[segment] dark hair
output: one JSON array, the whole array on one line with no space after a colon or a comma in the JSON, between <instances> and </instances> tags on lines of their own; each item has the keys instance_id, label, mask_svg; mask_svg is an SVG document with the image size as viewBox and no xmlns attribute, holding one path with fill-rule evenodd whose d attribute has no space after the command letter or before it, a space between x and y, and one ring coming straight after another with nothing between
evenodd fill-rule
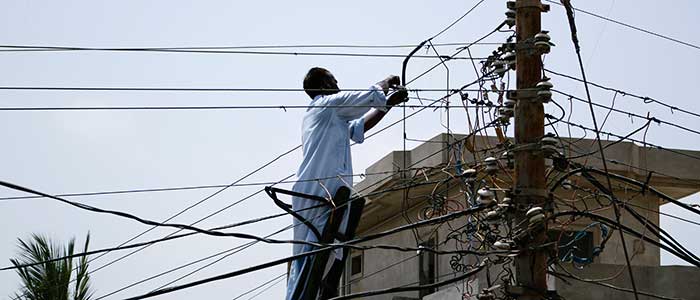
<instances>
[{"instance_id":1,"label":"dark hair","mask_svg":"<svg viewBox=\"0 0 700 300\"><path fill-rule=\"evenodd\" d=\"M312 99L318 95L327 94L330 92L322 91L323 88L327 88L326 83L330 74L330 73L327 69L319 67L312 67L307 73L304 79L303 83L303 87L305 91Z\"/></svg>"}]
</instances>

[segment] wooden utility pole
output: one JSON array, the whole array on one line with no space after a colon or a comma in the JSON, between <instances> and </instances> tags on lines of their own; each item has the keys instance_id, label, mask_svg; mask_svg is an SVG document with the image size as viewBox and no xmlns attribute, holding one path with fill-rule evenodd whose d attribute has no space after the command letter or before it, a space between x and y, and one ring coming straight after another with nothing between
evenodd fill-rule
<instances>
[{"instance_id":1,"label":"wooden utility pole","mask_svg":"<svg viewBox=\"0 0 700 300\"><path fill-rule=\"evenodd\" d=\"M546 200L545 159L543 154L536 146L544 135L544 110L543 103L535 96L524 91L534 90L537 84L542 78L541 53L534 48L534 36L541 32L541 14L544 9L540 0L516 0L516 68L518 97L515 109L514 131L516 147L523 150L514 152L515 166L515 184L514 193L516 204L542 206ZM525 250L517 257L515 262L518 299L542 299L547 289L546 282L546 254L543 249L537 250ZM541 230L528 245L537 245L546 240L546 232ZM525 212L521 209L516 219L517 223L525 219Z\"/></svg>"}]
</instances>

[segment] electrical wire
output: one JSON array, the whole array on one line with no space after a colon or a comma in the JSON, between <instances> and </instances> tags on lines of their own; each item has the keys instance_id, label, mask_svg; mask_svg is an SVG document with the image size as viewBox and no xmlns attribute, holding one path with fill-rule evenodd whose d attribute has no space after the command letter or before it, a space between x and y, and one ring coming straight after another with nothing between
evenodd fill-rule
<instances>
[{"instance_id":1,"label":"electrical wire","mask_svg":"<svg viewBox=\"0 0 700 300\"><path fill-rule=\"evenodd\" d=\"M644 104L655 103L664 107L669 108L671 112L678 111L682 112L686 114L691 115L695 117L700 117L700 114L674 105L671 105L660 100L650 97L646 96L642 96L629 92L595 83L589 81L588 84L604 90L611 91L624 96L628 96L642 100ZM583 80L570 75L558 72L545 68L548 73L580 82L583 82Z\"/></svg>"},{"instance_id":2,"label":"electrical wire","mask_svg":"<svg viewBox=\"0 0 700 300\"><path fill-rule=\"evenodd\" d=\"M232 300L236 300L261 288L269 284L274 281L282 278L287 275L286 273L282 273L274 278L263 283L257 286L250 290L239 295L232 299Z\"/></svg>"},{"instance_id":3,"label":"electrical wire","mask_svg":"<svg viewBox=\"0 0 700 300\"><path fill-rule=\"evenodd\" d=\"M674 38L658 33L636 26L609 18L603 16L595 13L577 8L573 8L575 11L601 19L610 22L632 29L638 31L670 41L693 48L700 50L700 46ZM564 6L562 4L552 0L543 0L553 4Z\"/></svg>"},{"instance_id":4,"label":"electrical wire","mask_svg":"<svg viewBox=\"0 0 700 300\"><path fill-rule=\"evenodd\" d=\"M594 102L592 102L592 105L598 107L618 113L650 121L661 124L665 124L691 133L700 135L700 131L681 125L654 117L650 117L637 114L627 111L622 110ZM584 103L588 103L588 100L580 98L564 92L557 90L553 89L552 91L567 97Z\"/></svg>"},{"instance_id":5,"label":"electrical wire","mask_svg":"<svg viewBox=\"0 0 700 300\"><path fill-rule=\"evenodd\" d=\"M21 51L136 51L177 50L184 52L191 50L232 50L255 49L297 49L310 48L314 49L323 48L337 48L364 49L384 49L415 48L415 44L386 44L382 45L376 44L310 44L288 45L250 45L228 46L203 46L181 47L88 47L66 46L34 45L12 45L6 44L0 46L0 48L9 48L7 49L0 49L0 53L14 50ZM439 47L465 46L471 44L464 42L452 42L450 43L435 43L434 46ZM486 46L499 45L502 43L490 42L482 42L473 44Z\"/></svg>"},{"instance_id":6,"label":"electrical wire","mask_svg":"<svg viewBox=\"0 0 700 300\"><path fill-rule=\"evenodd\" d=\"M343 105L311 106L301 105L278 105L254 106L249 106L105 106L101 107L91 106L87 107L83 106L79 107L0 107L0 111L109 111L130 111L139 110L143 111L166 110L229 110L272 109L285 111L289 109L328 108L333 109L339 109L351 107L358 108L367 108L373 106ZM439 105L406 105L407 108L436 108L453 109L456 107L451 107Z\"/></svg>"},{"instance_id":7,"label":"electrical wire","mask_svg":"<svg viewBox=\"0 0 700 300\"><path fill-rule=\"evenodd\" d=\"M416 227L431 225L462 216L472 214L486 209L488 207L478 207L456 212L429 220L420 221L412 224L408 224L384 231L372 234L343 243L333 245L313 250L279 259L262 264L223 274L216 276L203 279L181 285L158 290L134 297L126 298L130 300L144 299L185 289L215 281L231 278L270 267L281 264L287 263L300 258L310 256L322 252L331 250L346 245L350 245L373 240L390 235Z\"/></svg>"},{"instance_id":8,"label":"electrical wire","mask_svg":"<svg viewBox=\"0 0 700 300\"><path fill-rule=\"evenodd\" d=\"M171 49L138 49L116 48L92 48L70 47L43 47L39 48L27 48L4 50L0 50L0 52L39 52L43 53L48 52L52 53L68 51L69 52L81 51L102 52L139 53L186 53L209 54L231 54L254 55L271 55L294 56L322 56L343 57L366 58L404 58L404 55L400 54L372 53L358 53L336 52L298 52L270 51L234 50L197 50L191 49L187 50ZM428 59L434 59L434 56L429 56L419 55L415 58ZM452 57L449 59L458 60L465 60L471 58L463 57ZM4 47L7 48L14 48L12 47ZM479 58L473 58L478 60Z\"/></svg>"},{"instance_id":9,"label":"electrical wire","mask_svg":"<svg viewBox=\"0 0 700 300\"><path fill-rule=\"evenodd\" d=\"M618 199L615 197L610 177L608 175L608 168L598 126L594 109L590 94L585 72L579 44L573 10L570 0L561 0L562 5L566 8L566 12L571 32L572 41L574 45L576 52L583 81L591 116L593 122L596 135L596 139L602 160L604 170L606 174L607 183L610 195L613 200L613 206L619 231L619 236L622 245L630 280L636 300L639 300L639 296L637 290L635 278L632 269L629 255L626 243L620 225L621 214L617 203Z\"/></svg>"}]
</instances>

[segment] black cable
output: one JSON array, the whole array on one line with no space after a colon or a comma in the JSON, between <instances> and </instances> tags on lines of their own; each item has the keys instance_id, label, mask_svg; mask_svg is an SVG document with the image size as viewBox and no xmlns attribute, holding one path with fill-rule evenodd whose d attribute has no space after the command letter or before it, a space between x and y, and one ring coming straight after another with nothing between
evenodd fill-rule
<instances>
[{"instance_id":1,"label":"black cable","mask_svg":"<svg viewBox=\"0 0 700 300\"><path fill-rule=\"evenodd\" d=\"M697 261L700 266L700 259L682 245L663 229L651 222L646 218L640 215L635 211L622 203L619 199L615 198L611 191L604 187L600 182L584 169L582 173L585 179L600 190L605 194L609 195L614 202L620 202L624 209L643 226L662 241L671 247L679 253L684 254L688 259Z\"/></svg>"},{"instance_id":2,"label":"black cable","mask_svg":"<svg viewBox=\"0 0 700 300\"><path fill-rule=\"evenodd\" d=\"M620 229L620 220L621 216L619 208L617 204L617 198L615 197L611 181L609 176L607 176L608 172L607 162L605 159L605 155L596 118L595 113L588 86L579 44L573 10L570 0L561 0L562 5L566 8L566 12L570 28L572 41L574 45L578 60L581 73L583 80L589 107L596 135L596 138L603 165L604 170L606 174L607 183L610 195L613 200L613 206L618 227ZM618 230L622 245L631 284L634 291L635 299L639 300L636 284L630 261L629 254L622 230Z\"/></svg>"},{"instance_id":3,"label":"black cable","mask_svg":"<svg viewBox=\"0 0 700 300\"><path fill-rule=\"evenodd\" d=\"M222 211L258 193L263 192L260 190L245 198L238 201L231 205L230 205L199 220L194 223L195 224L221 212ZM125 258L142 250L150 246L150 244L145 246L115 260L99 268L93 272L105 267ZM377 131L367 136L366 139L371 138L376 135L397 124L403 120L398 120L393 123L388 125ZM407 118L412 117L426 108L421 108L421 109L408 115ZM166 238L180 231L180 230L172 233L166 237ZM289 178L295 174L292 174L286 177ZM130 241L130 240L122 244L123 245ZM432 103L438 102L437 100ZM286 153L281 156L288 154ZM286 178L282 180L283 182ZM295 149L289 150L291 151Z\"/></svg>"},{"instance_id":4,"label":"black cable","mask_svg":"<svg viewBox=\"0 0 700 300\"><path fill-rule=\"evenodd\" d=\"M632 203L626 203L626 205L632 206L637 208L640 209L666 216L674 219L692 224L700 226L700 222L695 221L688 219L676 216L671 214L665 213L659 210L650 209L643 206Z\"/></svg>"},{"instance_id":5,"label":"black cable","mask_svg":"<svg viewBox=\"0 0 700 300\"><path fill-rule=\"evenodd\" d=\"M664 39L671 41L690 47L697 49L700 49L700 46L674 38L654 32L642 28L609 18L603 16L595 13L576 8L573 9L578 12L579 12L613 23L632 29L648 34ZM558 5L562 5L552 0L544 0L544 1Z\"/></svg>"},{"instance_id":6,"label":"black cable","mask_svg":"<svg viewBox=\"0 0 700 300\"><path fill-rule=\"evenodd\" d=\"M2 181L0 181L0 186L2 186L24 192L36 194L62 202L79 208L98 213L110 214L133 220L144 224L159 227L171 227L181 229L189 230L207 235L222 237L231 237L254 240L266 243L275 244L300 244L321 247L332 245L301 240L280 240L264 238L249 234L241 233L236 233L216 231L203 229L189 225L172 223L163 223L141 218L131 214L119 211L109 210L103 209L80 203L74 202L50 195L24 187ZM352 248L363 250L370 249L388 249L402 251L417 251L422 249L418 248L401 247L389 245L375 245L373 246L352 246ZM447 254L453 252L427 250L439 254L443 253Z\"/></svg>"},{"instance_id":7,"label":"black cable","mask_svg":"<svg viewBox=\"0 0 700 300\"><path fill-rule=\"evenodd\" d=\"M347 245L351 245L369 241L393 234L416 227L425 226L443 222L462 216L476 213L484 210L489 207L483 207L471 208L435 218L401 226L385 231L373 234L360 238L355 239L344 243L316 249L284 258L279 259L262 264L231 272L181 285L150 292L146 294L125 299L132 300L143 299L165 294L211 282L230 278L271 267L277 265L287 263L297 259L313 255ZM425 248L420 249L425 250Z\"/></svg>"},{"instance_id":8,"label":"black cable","mask_svg":"<svg viewBox=\"0 0 700 300\"><path fill-rule=\"evenodd\" d=\"M217 263L250 247L258 243L260 241L252 241L243 245L234 247L234 248L213 254L204 258L193 261L183 265L178 266L172 269L162 272L158 274L136 282L100 297L95 300L111 295L137 285L154 279L173 272L202 261L218 256L226 254L226 255L193 271L179 277L157 288L160 289L194 274ZM265 236L266 239L281 232L292 228L299 225L299 224L293 226L291 225ZM395 189L391 188L383 191L372 193L373 194L377 194L397 190ZM355 198L340 206L337 208L341 208L360 198ZM315 206L295 211L299 212L319 207L324 205ZM289 214L283 213L271 217L285 216ZM319 218L327 215L329 212L325 213L314 218ZM410 249L408 251L412 251L415 249ZM401 190L403 187L399 187ZM427 251L433 251L431 249Z\"/></svg>"},{"instance_id":9,"label":"black cable","mask_svg":"<svg viewBox=\"0 0 700 300\"><path fill-rule=\"evenodd\" d=\"M406 186L399 186L395 188L390 188L383 190L364 195L366 197L370 197L376 195L382 194L388 192L400 190L405 190L410 187L428 184L433 184L436 182L425 182L423 183L413 183ZM210 266L224 259L229 256L240 251L236 251L225 256L196 270L178 278L178 279L160 287L160 289L178 280L180 280L200 270ZM415 169L411 167L413 167L418 164L427 159L441 152L437 151L428 155L422 159L412 163L409 167L409 169ZM453 143L459 143L473 134L474 134L484 129L476 129L476 130L469 135L463 138L462 140L456 141ZM166 274L179 269L184 266L182 266L175 268L157 275L158 276ZM423 248L404 248L404 250L411 251ZM428 251L440 254L450 254L448 253L441 253L431 249ZM137 282L136 284L155 278L153 277L149 277L148 279ZM207 259L225 253L221 252L223 253L218 253L212 256L207 257ZM369 186L360 191L357 192L360 193L367 189L371 188L373 186ZM201 261L201 259L194 262L189 263L185 266ZM259 241L255 241L248 244L249 246L256 243ZM389 178L394 175L388 175ZM133 284L128 287L134 286L135 284ZM380 180L377 182L381 182L384 180ZM124 290L123 288L118 291ZM488 127L488 126L483 128L488 128Z\"/></svg>"}]
</instances>

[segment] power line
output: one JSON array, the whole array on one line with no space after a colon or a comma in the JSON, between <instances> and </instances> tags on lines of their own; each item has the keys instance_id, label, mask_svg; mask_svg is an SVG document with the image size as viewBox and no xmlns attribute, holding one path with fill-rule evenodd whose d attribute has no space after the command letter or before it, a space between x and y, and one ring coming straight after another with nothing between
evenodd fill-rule
<instances>
[{"instance_id":1,"label":"power line","mask_svg":"<svg viewBox=\"0 0 700 300\"><path fill-rule=\"evenodd\" d=\"M626 96L630 96L642 100L645 104L650 103L655 103L665 107L671 109L671 112L678 111L697 117L700 117L700 114L672 105L666 103L662 101L646 96L642 96L634 94L629 92L595 83L589 81L588 84L599 88L605 90L615 92L621 95ZM583 82L583 80L570 75L565 74L550 70L545 68L548 73L553 74L579 82Z\"/></svg>"},{"instance_id":2,"label":"power line","mask_svg":"<svg viewBox=\"0 0 700 300\"><path fill-rule=\"evenodd\" d=\"M281 279L278 280L278 281L267 287L262 290L249 298L246 300L250 300L255 298L265 292L271 288L284 281L282 277Z\"/></svg>"},{"instance_id":3,"label":"power line","mask_svg":"<svg viewBox=\"0 0 700 300\"><path fill-rule=\"evenodd\" d=\"M329 108L334 109L339 109L351 107L356 108L369 108L375 106L357 105L332 105L320 106L298 105L276 105L254 106L249 106L108 106L98 107L94 106L70 107L0 107L0 111L132 111L177 110L181 111L198 110L248 110L252 109L256 110L267 109L281 110L286 112L287 109ZM406 105L405 108L433 108L438 109L442 108L447 109L465 109L462 107L451 107L443 105ZM497 108L500 106L494 105L493 108ZM469 107L473 109L478 107Z\"/></svg>"},{"instance_id":4,"label":"power line","mask_svg":"<svg viewBox=\"0 0 700 300\"><path fill-rule=\"evenodd\" d=\"M232 299L232 300L236 300L261 288L268 284L285 276L286 276L286 273L282 273L274 278L263 283L257 286L250 290L239 295ZM274 286L276 283L272 285Z\"/></svg>"},{"instance_id":5,"label":"power line","mask_svg":"<svg viewBox=\"0 0 700 300\"><path fill-rule=\"evenodd\" d=\"M263 191L262 189L236 202L190 224L190 225L194 225L215 215ZM271 161L255 170L231 184L235 184L255 173L284 156L301 147L301 145L299 145L275 158ZM148 244L138 249L116 259L92 271L91 274L99 270L126 258L127 257L139 252L150 246L152 244ZM226 186L215 193L188 207L167 219L163 222L166 222L180 214L198 205L216 195L227 188ZM401 122L401 120L398 120L382 128L367 136L365 139L369 139L376 135ZM124 242L115 248L118 248L157 227L153 227ZM405 118L409 118L424 110L426 108L422 108L405 117ZM183 229L181 229L168 235L164 238L162 240L172 236ZM280 181L286 180L294 175L293 173ZM96 259L110 252L108 251L95 258ZM439 99L432 102L434 103L442 99Z\"/></svg>"},{"instance_id":6,"label":"power line","mask_svg":"<svg viewBox=\"0 0 700 300\"><path fill-rule=\"evenodd\" d=\"M52 91L127 91L150 92L304 92L308 90L315 91L314 89L290 88L198 88L194 87L188 88L166 87L95 87L73 86L0 86L0 90L29 90ZM408 91L415 92L427 92L436 91L443 92L446 90L444 89L408 89ZM339 91L371 91L367 88L356 89L358 88L344 88ZM465 89L461 91L482 91L474 89L473 90Z\"/></svg>"},{"instance_id":7,"label":"power line","mask_svg":"<svg viewBox=\"0 0 700 300\"><path fill-rule=\"evenodd\" d=\"M279 259L262 264L227 273L212 277L199 280L185 284L168 288L156 290L143 295L128 298L127 300L132 300L148 298L212 282L230 278L271 267L277 265L287 263L300 258L314 255L318 253L335 249L347 245L352 245L373 240L390 235L416 227L420 227L434 224L442 222L466 215L473 214L489 208L483 205L482 207L472 208L452 213L442 216L427 220L419 221L415 223L403 225L392 229L372 234L343 243L320 248L313 250ZM429 248L422 248L421 249L426 250Z\"/></svg>"},{"instance_id":8,"label":"power line","mask_svg":"<svg viewBox=\"0 0 700 300\"><path fill-rule=\"evenodd\" d=\"M617 134L604 131L598 131L605 135L612 136L616 138L622 139L630 141L661 150L676 154L677 155L684 156L693 159L700 160L700 156L697 156L679 151L674 149L667 148L651 143L631 138L632 137L625 137ZM575 123L564 120L559 120L559 122L585 130L595 132L596 130L592 128L584 126L580 124ZM548 114L544 116L550 119L558 119Z\"/></svg>"},{"instance_id":9,"label":"power line","mask_svg":"<svg viewBox=\"0 0 700 300\"><path fill-rule=\"evenodd\" d=\"M630 280L634 293L635 299L639 300L635 278L633 273L629 254L625 240L624 234L621 229L620 224L621 216L620 209L617 202L619 201L615 196L611 180L609 174L608 168L597 122L595 112L588 85L580 48L574 16L573 8L569 0L561 0L562 5L566 8L566 12L570 28L572 41L574 45L584 86L586 92L587 100L596 136L596 140L602 160L604 170L608 189L612 200L620 240L621 241Z\"/></svg>"},{"instance_id":10,"label":"power line","mask_svg":"<svg viewBox=\"0 0 700 300\"><path fill-rule=\"evenodd\" d=\"M609 18L595 13L577 8L572 8L576 11L607 21L635 30L658 37L664 39L683 45L700 50L700 46L674 38L658 33L636 26ZM562 6L562 4L552 0L544 0L544 1L558 5Z\"/></svg>"},{"instance_id":11,"label":"power line","mask_svg":"<svg viewBox=\"0 0 700 300\"><path fill-rule=\"evenodd\" d=\"M430 40L434 39L441 35L445 32L447 31L467 16L475 9L485 1L486 0L481 0L478 2L461 16L446 27L436 34L429 39ZM416 57L418 56L414 56L412 57ZM435 45L430 45L433 46Z\"/></svg>"},{"instance_id":12,"label":"power line","mask_svg":"<svg viewBox=\"0 0 700 300\"><path fill-rule=\"evenodd\" d=\"M650 121L661 124L665 124L691 133L700 135L700 131L681 125L661 119L654 117L650 117L637 114L632 112L619 109L609 106L593 102L592 101L591 105L615 112L620 114L624 114L633 117ZM576 100L580 102L588 103L587 99L583 99L575 96L558 90L552 89L552 91L572 99Z\"/></svg>"},{"instance_id":13,"label":"power line","mask_svg":"<svg viewBox=\"0 0 700 300\"><path fill-rule=\"evenodd\" d=\"M104 50L127 51L176 50L220 50L253 49L278 49L329 48L371 49L379 49L414 48L416 44L349 44L304 44L282 45L249 45L227 46L200 46L178 47L87 47L65 46L35 45L0 45L0 48L10 48L8 49L0 49L0 51L7 50L44 50L49 51L53 50L76 51L94 51ZM503 43L497 42L481 42L477 43L457 42L449 42L447 43L434 43L433 46L438 47L476 45L500 45Z\"/></svg>"},{"instance_id":14,"label":"power line","mask_svg":"<svg viewBox=\"0 0 700 300\"><path fill-rule=\"evenodd\" d=\"M118 190L90 192L70 193L59 194L53 195L59 197L73 197L90 196L105 195L126 194L137 193L160 192L203 189L218 188L229 186L228 184L219 184L217 185L182 186L180 187L148 188L140 189ZM338 177L331 177L317 178L305 180L295 180L273 181L262 182L240 183L231 185L231 187L263 186L267 186L275 184L281 184L316 181L320 180L337 178ZM385 171L383 172L374 172L346 175L341 176L343 177L362 177L374 175L394 174L396 171ZM38 199L46 197L33 195L31 196L0 197L0 201L28 199ZM422 168L410 168L413 170L424 169Z\"/></svg>"},{"instance_id":15,"label":"power line","mask_svg":"<svg viewBox=\"0 0 700 300\"><path fill-rule=\"evenodd\" d=\"M325 52L294 52L272 51L254 51L232 50L189 50L167 49L137 49L115 48L91 48L69 47L62 48L60 47L43 47L41 48L31 49L27 48L4 50L0 50L0 52L66 52L84 51L97 52L128 52L132 53L136 52L143 53L186 53L209 54L232 54L255 55L272 55L295 56L322 56L345 57L378 58L404 58L406 55L398 54L366 53ZM479 60L484 58L478 58L458 57L441 57L445 59L456 60ZM439 57L428 55L417 55L416 58L427 59L434 59Z\"/></svg>"},{"instance_id":16,"label":"power line","mask_svg":"<svg viewBox=\"0 0 700 300\"><path fill-rule=\"evenodd\" d=\"M234 249L222 252L195 261L182 266L179 266L175 268L130 285L109 294L112 294L130 287L169 273L203 260L217 256L233 250ZM244 249L240 249L216 260L189 273L158 288L164 288L168 285L185 278L203 269L211 266L226 258L243 250ZM403 190L413 186L428 184L433 184L436 182L426 182L395 188L391 188L365 195L367 197L374 195L383 194L387 192L398 190ZM413 169L412 167L419 164L425 160L440 153L440 151L428 155L424 158L413 163L408 169ZM247 247L252 246L260 241L252 241L244 246ZM469 135L470 136L484 129L477 129ZM365 190L370 188L373 186L368 186L361 191L357 191L357 193L361 193ZM410 248L402 248L405 250L414 250ZM456 144L461 141L455 141ZM376 245L372 247L380 247ZM389 248L393 249L396 247L391 247ZM464 139L468 138L467 135ZM487 126L483 128L489 128ZM387 176L391 177L392 175Z\"/></svg>"}]
</instances>

